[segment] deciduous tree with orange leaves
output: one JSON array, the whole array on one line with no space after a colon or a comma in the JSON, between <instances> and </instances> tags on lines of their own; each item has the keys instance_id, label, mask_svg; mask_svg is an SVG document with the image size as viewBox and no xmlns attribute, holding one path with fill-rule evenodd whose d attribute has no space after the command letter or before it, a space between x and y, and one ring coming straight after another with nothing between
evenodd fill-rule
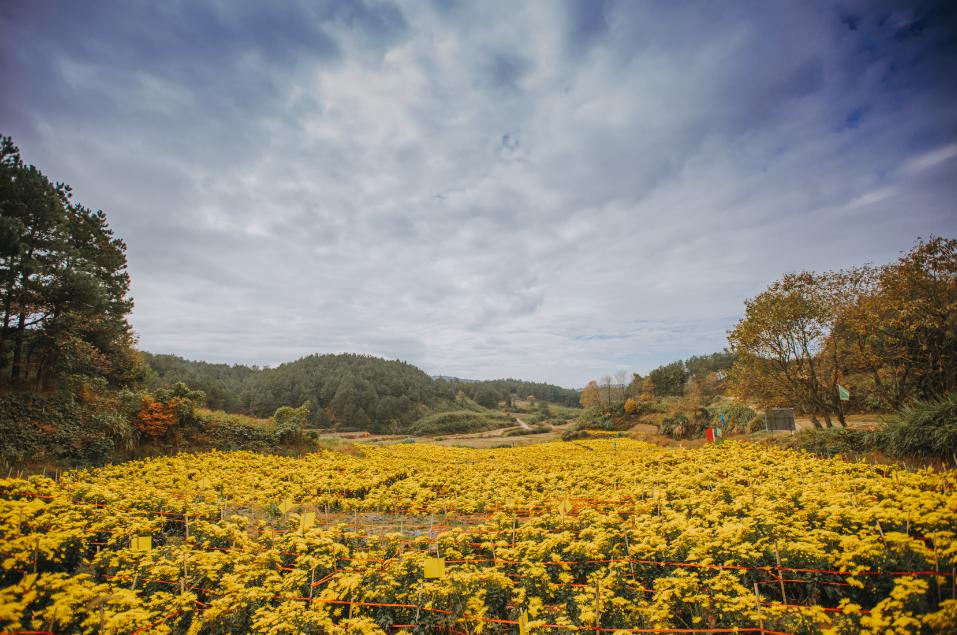
<instances>
[{"instance_id":1,"label":"deciduous tree with orange leaves","mask_svg":"<svg viewBox=\"0 0 957 635\"><path fill-rule=\"evenodd\" d=\"M915 399L931 399L957 390L957 239L932 238L921 242L895 262L882 267L866 266L837 272L788 274L746 303L745 316L729 334L729 343L737 356L731 375L733 392L739 397L766 406L791 406L810 416L816 426L820 416L829 427L833 416L844 424L844 407L841 397L841 386L857 380L857 391L866 393L870 402L886 412L898 409Z\"/></svg>"},{"instance_id":2,"label":"deciduous tree with orange leaves","mask_svg":"<svg viewBox=\"0 0 957 635\"><path fill-rule=\"evenodd\" d=\"M143 399L143 406L136 414L135 427L148 437L156 439L165 436L173 426L178 423L179 417L172 404L160 401L149 395L145 395Z\"/></svg>"}]
</instances>

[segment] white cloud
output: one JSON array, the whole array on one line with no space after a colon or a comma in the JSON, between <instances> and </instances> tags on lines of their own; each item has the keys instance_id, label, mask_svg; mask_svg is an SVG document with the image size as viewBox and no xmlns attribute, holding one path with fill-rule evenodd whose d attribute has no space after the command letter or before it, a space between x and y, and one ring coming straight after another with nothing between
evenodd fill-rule
<instances>
[{"instance_id":1,"label":"white cloud","mask_svg":"<svg viewBox=\"0 0 957 635\"><path fill-rule=\"evenodd\" d=\"M946 162L957 156L957 143L952 143L914 157L906 161L904 165L903 170L910 173L919 172L929 169Z\"/></svg>"},{"instance_id":2,"label":"white cloud","mask_svg":"<svg viewBox=\"0 0 957 635\"><path fill-rule=\"evenodd\" d=\"M951 63L939 24L908 38L919 12L897 27L875 5L849 31L844 6L821 4L694 7L585 2L572 8L604 13L589 21L553 2L409 3L332 3L258 16L184 6L166 16L121 4L123 31L94 14L24 15L7 41L23 107L12 112L12 133L30 161L75 186L80 201L107 210L112 226L127 240L136 301L133 321L145 349L213 360L273 364L314 352L357 351L404 358L434 373L475 377L518 376L575 385L622 368L644 371L675 358L720 349L745 300L784 271L890 260L919 235L952 233L957 121L952 111L954 88L938 80ZM26 60L52 68L47 75L27 66Z\"/></svg>"}]
</instances>

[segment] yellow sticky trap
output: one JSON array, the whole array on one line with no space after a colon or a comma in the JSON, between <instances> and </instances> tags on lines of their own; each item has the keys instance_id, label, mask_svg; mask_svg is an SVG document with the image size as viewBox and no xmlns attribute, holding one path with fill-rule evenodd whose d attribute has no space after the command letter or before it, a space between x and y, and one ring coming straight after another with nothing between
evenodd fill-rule
<instances>
[{"instance_id":1,"label":"yellow sticky trap","mask_svg":"<svg viewBox=\"0 0 957 635\"><path fill-rule=\"evenodd\" d=\"M29 573L24 575L23 579L21 581L21 585L26 589L30 589L36 581L39 575L35 573Z\"/></svg>"},{"instance_id":2,"label":"yellow sticky trap","mask_svg":"<svg viewBox=\"0 0 957 635\"><path fill-rule=\"evenodd\" d=\"M519 635L528 635L529 632L528 627L528 617L526 611L522 611L518 619Z\"/></svg>"},{"instance_id":3,"label":"yellow sticky trap","mask_svg":"<svg viewBox=\"0 0 957 635\"><path fill-rule=\"evenodd\" d=\"M291 500L287 498L280 502L278 506L279 511L283 514L287 513L293 508L293 504Z\"/></svg>"},{"instance_id":4,"label":"yellow sticky trap","mask_svg":"<svg viewBox=\"0 0 957 635\"><path fill-rule=\"evenodd\" d=\"M204 477L198 481L198 487L202 488L203 489L209 489L212 485L212 484L208 478Z\"/></svg>"},{"instance_id":5,"label":"yellow sticky trap","mask_svg":"<svg viewBox=\"0 0 957 635\"><path fill-rule=\"evenodd\" d=\"M424 577L427 579L444 577L445 573L445 562L443 558L435 558L431 557L425 559L424 566Z\"/></svg>"},{"instance_id":6,"label":"yellow sticky trap","mask_svg":"<svg viewBox=\"0 0 957 635\"><path fill-rule=\"evenodd\" d=\"M315 524L315 512L306 512L301 515L300 520L300 529L304 530L312 528Z\"/></svg>"},{"instance_id":7,"label":"yellow sticky trap","mask_svg":"<svg viewBox=\"0 0 957 635\"><path fill-rule=\"evenodd\" d=\"M135 536L131 538L131 550L135 552L141 551L146 552L150 551L152 548L152 536Z\"/></svg>"},{"instance_id":8,"label":"yellow sticky trap","mask_svg":"<svg viewBox=\"0 0 957 635\"><path fill-rule=\"evenodd\" d=\"M505 505L507 509L514 509L516 506L516 500L513 498L507 498L505 502Z\"/></svg>"},{"instance_id":9,"label":"yellow sticky trap","mask_svg":"<svg viewBox=\"0 0 957 635\"><path fill-rule=\"evenodd\" d=\"M558 512L562 518L563 518L572 511L572 506L567 496L559 503Z\"/></svg>"}]
</instances>

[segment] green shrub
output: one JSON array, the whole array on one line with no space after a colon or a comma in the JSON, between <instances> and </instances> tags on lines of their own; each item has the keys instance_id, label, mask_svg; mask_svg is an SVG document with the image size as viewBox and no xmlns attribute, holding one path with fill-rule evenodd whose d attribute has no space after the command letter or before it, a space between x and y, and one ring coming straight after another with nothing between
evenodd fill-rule
<instances>
[{"instance_id":1,"label":"green shrub","mask_svg":"<svg viewBox=\"0 0 957 635\"><path fill-rule=\"evenodd\" d=\"M859 454L882 449L883 439L880 431L876 431L842 428L805 429L792 435L781 435L774 437L774 442L794 449L801 449L820 456L829 457L839 454Z\"/></svg>"},{"instance_id":2,"label":"green shrub","mask_svg":"<svg viewBox=\"0 0 957 635\"><path fill-rule=\"evenodd\" d=\"M742 403L728 399L723 399L708 407L711 425L717 427L721 426L721 415L724 415L726 426L729 431L754 432L756 427L764 423L754 410Z\"/></svg>"},{"instance_id":3,"label":"green shrub","mask_svg":"<svg viewBox=\"0 0 957 635\"><path fill-rule=\"evenodd\" d=\"M690 439L702 437L705 429L711 424L711 416L708 410L702 408L674 411L663 417L658 425L660 433L668 435L675 439Z\"/></svg>"},{"instance_id":4,"label":"green shrub","mask_svg":"<svg viewBox=\"0 0 957 635\"><path fill-rule=\"evenodd\" d=\"M241 450L259 452L276 452L282 445L280 436L275 432L229 420L206 420L201 431L191 436L189 440L191 449L217 449L223 451L236 451Z\"/></svg>"},{"instance_id":5,"label":"green shrub","mask_svg":"<svg viewBox=\"0 0 957 635\"><path fill-rule=\"evenodd\" d=\"M573 408L549 403L548 410L549 417L552 422L559 423L564 423L577 418L583 413L583 410L579 408Z\"/></svg>"},{"instance_id":6,"label":"green shrub","mask_svg":"<svg viewBox=\"0 0 957 635\"><path fill-rule=\"evenodd\" d=\"M274 426L274 422L270 419L262 419L241 414L228 413L221 410L212 410L205 408L197 408L195 412L197 417L201 419L207 424L211 422L222 423L228 423L266 430L272 430Z\"/></svg>"},{"instance_id":7,"label":"green shrub","mask_svg":"<svg viewBox=\"0 0 957 635\"><path fill-rule=\"evenodd\" d=\"M117 450L127 447L134 435L121 400L113 393L85 401L67 392L44 394L22 391L0 397L0 454L5 460L15 464L34 463L53 463L69 466L83 466L103 463L111 460Z\"/></svg>"},{"instance_id":8,"label":"green shrub","mask_svg":"<svg viewBox=\"0 0 957 635\"><path fill-rule=\"evenodd\" d=\"M611 416L605 411L599 407L592 407L582 412L579 417L575 420L575 429L580 430L590 429L605 430L615 430L615 424Z\"/></svg>"},{"instance_id":9,"label":"green shrub","mask_svg":"<svg viewBox=\"0 0 957 635\"><path fill-rule=\"evenodd\" d=\"M503 436L509 437L542 434L547 433L552 431L552 427L548 425L538 425L527 428L520 428L508 431Z\"/></svg>"},{"instance_id":10,"label":"green shrub","mask_svg":"<svg viewBox=\"0 0 957 635\"><path fill-rule=\"evenodd\" d=\"M275 425L275 433L284 440L300 439L302 430L305 426L311 406L310 402L307 401L298 408L294 408L287 406L281 406L275 412L272 418Z\"/></svg>"},{"instance_id":11,"label":"green shrub","mask_svg":"<svg viewBox=\"0 0 957 635\"><path fill-rule=\"evenodd\" d=\"M590 437L589 433L584 429L571 429L563 433L562 437L562 441L571 441L583 439L586 439Z\"/></svg>"},{"instance_id":12,"label":"green shrub","mask_svg":"<svg viewBox=\"0 0 957 635\"><path fill-rule=\"evenodd\" d=\"M468 410L433 413L422 418L412 425L410 432L415 435L428 435L451 434L482 431L511 426L515 420L503 413L493 411L477 412Z\"/></svg>"},{"instance_id":13,"label":"green shrub","mask_svg":"<svg viewBox=\"0 0 957 635\"><path fill-rule=\"evenodd\" d=\"M880 432L882 449L891 456L900 457L918 456L951 459L957 451L957 391L936 399L917 401L901 410L895 418L888 422Z\"/></svg>"}]
</instances>

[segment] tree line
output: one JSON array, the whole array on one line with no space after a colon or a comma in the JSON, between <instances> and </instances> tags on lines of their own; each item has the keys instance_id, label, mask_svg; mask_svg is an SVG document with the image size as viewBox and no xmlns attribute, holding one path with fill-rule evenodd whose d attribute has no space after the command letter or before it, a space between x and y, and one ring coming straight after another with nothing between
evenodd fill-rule
<instances>
[{"instance_id":1,"label":"tree line","mask_svg":"<svg viewBox=\"0 0 957 635\"><path fill-rule=\"evenodd\" d=\"M704 355L698 355L659 366L644 376L634 372L629 379L627 371L619 371L614 377L607 375L598 380L591 380L579 394L582 407L589 408L598 406L607 409L621 408L630 399L643 399L647 401L657 397L679 397L691 393L701 393L708 396L722 394L726 389L729 372L733 365L735 357L732 352L726 350Z\"/></svg>"},{"instance_id":2,"label":"tree line","mask_svg":"<svg viewBox=\"0 0 957 635\"><path fill-rule=\"evenodd\" d=\"M211 408L268 418L278 408L284 406L296 407L308 400L311 404L309 419L311 425L389 433L405 432L416 421L434 409L453 408L461 394L487 408L494 409L518 397L524 399L530 396L543 401L574 405L578 399L577 391L547 384L510 379L482 381L469 381L443 377L433 378L411 364L364 355L348 354L311 355L275 368L262 368L191 361L175 356L144 353L144 358L150 369L146 385L158 388L181 382L205 392L207 405Z\"/></svg>"},{"instance_id":3,"label":"tree line","mask_svg":"<svg viewBox=\"0 0 957 635\"><path fill-rule=\"evenodd\" d=\"M839 271L789 273L745 304L745 314L728 336L735 358L730 384L733 395L766 406L791 406L806 414L817 427L845 426L848 409L891 412L917 400L937 399L957 389L957 240L936 237L920 241L895 262L882 266L867 265Z\"/></svg>"},{"instance_id":4,"label":"tree line","mask_svg":"<svg viewBox=\"0 0 957 635\"><path fill-rule=\"evenodd\" d=\"M517 400L534 400L572 407L578 405L580 391L545 383L533 382L511 378L491 380L466 380L442 377L435 381L447 383L455 394L461 392L479 404L488 408L496 408L503 404L508 408Z\"/></svg>"},{"instance_id":5,"label":"tree line","mask_svg":"<svg viewBox=\"0 0 957 635\"><path fill-rule=\"evenodd\" d=\"M118 386L134 384L142 374L133 349L133 335L128 319L133 303L128 294L130 284L124 242L113 234L102 211L93 211L73 201L69 185L52 181L34 166L25 164L11 137L0 137L0 302L3 314L0 324L0 375L9 383L45 389L64 387L72 382Z\"/></svg>"},{"instance_id":6,"label":"tree line","mask_svg":"<svg viewBox=\"0 0 957 635\"><path fill-rule=\"evenodd\" d=\"M957 240L934 237L919 242L895 261L882 266L868 265L837 271L787 273L745 304L744 315L728 334L729 349L659 366L646 375L621 373L592 381L581 391L581 405L602 416L656 415L706 419L704 410L715 405L717 397L733 397L740 408L791 407L819 428L845 427L849 413L896 413L919 406L928 410L954 402L957 389Z\"/></svg>"}]
</instances>

